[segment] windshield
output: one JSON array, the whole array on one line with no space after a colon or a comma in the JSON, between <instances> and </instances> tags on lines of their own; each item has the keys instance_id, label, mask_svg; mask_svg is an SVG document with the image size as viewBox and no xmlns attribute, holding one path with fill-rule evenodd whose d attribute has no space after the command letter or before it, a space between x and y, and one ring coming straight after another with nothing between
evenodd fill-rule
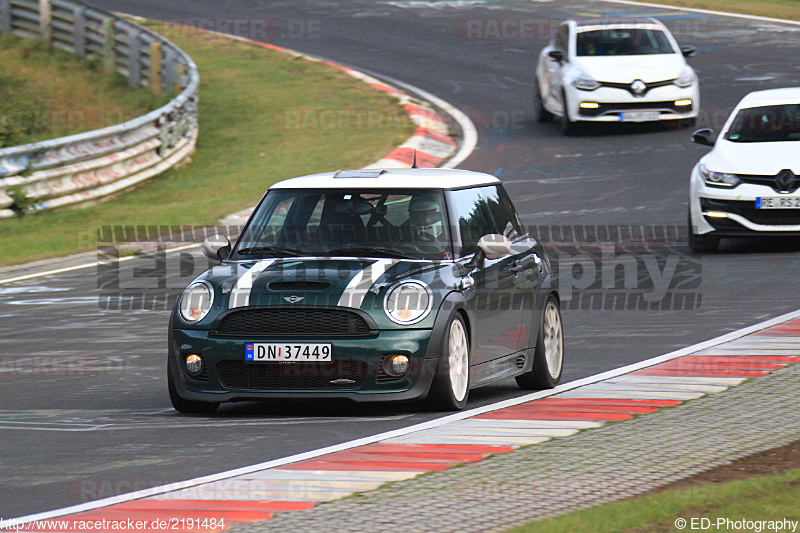
<instances>
[{"instance_id":1,"label":"windshield","mask_svg":"<svg viewBox=\"0 0 800 533\"><path fill-rule=\"evenodd\" d=\"M577 34L577 56L618 56L664 54L670 54L675 52L665 34L660 30L636 28L610 28L596 30L584 31Z\"/></svg>"},{"instance_id":2,"label":"windshield","mask_svg":"<svg viewBox=\"0 0 800 533\"><path fill-rule=\"evenodd\" d=\"M736 142L761 142L794 141L800 140L800 103L793 104L775 105L741 109L736 116L724 138L729 141Z\"/></svg>"},{"instance_id":3,"label":"windshield","mask_svg":"<svg viewBox=\"0 0 800 533\"><path fill-rule=\"evenodd\" d=\"M278 189L269 191L253 215L249 224L241 236L233 253L235 259L258 257L276 257L290 255L329 256L368 256L442 260L452 258L452 252L443 192L438 190L298 189Z\"/></svg>"}]
</instances>

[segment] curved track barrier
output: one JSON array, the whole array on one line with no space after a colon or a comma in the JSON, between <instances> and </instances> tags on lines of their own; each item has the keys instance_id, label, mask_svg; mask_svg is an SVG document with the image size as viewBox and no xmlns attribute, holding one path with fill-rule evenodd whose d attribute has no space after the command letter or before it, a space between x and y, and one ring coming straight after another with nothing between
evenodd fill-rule
<instances>
[{"instance_id":1,"label":"curved track barrier","mask_svg":"<svg viewBox=\"0 0 800 533\"><path fill-rule=\"evenodd\" d=\"M0 218L9 218L24 212L33 212L96 200L122 191L159 174L186 159L194 150L198 133L197 111L199 78L197 67L189 56L166 39L143 27L113 14L72 0L0 0L0 33L42 40L46 45L73 53L78 57L99 60L108 74L116 72L127 78L129 87L135 89L148 87L155 93L177 92L177 96L166 105L145 115L121 124L81 134L25 145L0 149Z\"/></svg>"}]
</instances>

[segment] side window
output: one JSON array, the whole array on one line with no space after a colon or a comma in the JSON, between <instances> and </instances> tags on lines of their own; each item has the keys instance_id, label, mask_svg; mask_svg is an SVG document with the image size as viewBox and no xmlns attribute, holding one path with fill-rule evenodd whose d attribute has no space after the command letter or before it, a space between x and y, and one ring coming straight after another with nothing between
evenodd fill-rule
<instances>
[{"instance_id":1,"label":"side window","mask_svg":"<svg viewBox=\"0 0 800 533\"><path fill-rule=\"evenodd\" d=\"M461 235L461 257L477 252L477 241L486 234L497 233L506 235L509 239L513 239L522 234L522 230L510 199L502 187L498 186L488 186L476 188L452 191L449 197L453 204Z\"/></svg>"},{"instance_id":2,"label":"side window","mask_svg":"<svg viewBox=\"0 0 800 533\"><path fill-rule=\"evenodd\" d=\"M568 53L568 41L569 29L567 25L563 24L558 28L555 39L554 44L555 49L563 51L565 55Z\"/></svg>"}]
</instances>

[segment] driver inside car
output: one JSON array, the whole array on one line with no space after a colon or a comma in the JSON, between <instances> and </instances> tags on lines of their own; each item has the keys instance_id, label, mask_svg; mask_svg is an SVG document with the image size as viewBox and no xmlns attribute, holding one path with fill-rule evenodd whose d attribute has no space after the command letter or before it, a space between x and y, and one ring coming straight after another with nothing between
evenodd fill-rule
<instances>
[{"instance_id":1,"label":"driver inside car","mask_svg":"<svg viewBox=\"0 0 800 533\"><path fill-rule=\"evenodd\" d=\"M409 224L412 230L412 234L415 240L426 241L435 241L441 238L444 231L441 207L438 202L427 196L414 196L409 203Z\"/></svg>"}]
</instances>

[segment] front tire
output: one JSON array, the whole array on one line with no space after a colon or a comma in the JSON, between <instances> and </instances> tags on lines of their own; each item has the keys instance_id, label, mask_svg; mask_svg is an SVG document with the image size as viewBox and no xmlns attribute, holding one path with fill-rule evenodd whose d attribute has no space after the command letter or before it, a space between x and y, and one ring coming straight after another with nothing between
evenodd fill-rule
<instances>
[{"instance_id":1,"label":"front tire","mask_svg":"<svg viewBox=\"0 0 800 533\"><path fill-rule=\"evenodd\" d=\"M546 303L534 353L533 370L516 377L517 384L523 389L528 390L550 389L556 386L560 381L563 370L564 346L563 325L557 299L551 293Z\"/></svg>"},{"instance_id":2,"label":"front tire","mask_svg":"<svg viewBox=\"0 0 800 533\"><path fill-rule=\"evenodd\" d=\"M448 411L456 411L461 410L466 406L469 393L469 341L465 324L461 315L456 314L451 320L447 327L443 345L442 354L439 359L436 372L428 398L430 404L435 408Z\"/></svg>"},{"instance_id":3,"label":"front tire","mask_svg":"<svg viewBox=\"0 0 800 533\"><path fill-rule=\"evenodd\" d=\"M178 412L186 414L209 414L215 412L219 406L219 402L207 402L187 400L181 397L178 393L170 369L167 370L168 378L168 385L169 395L172 405Z\"/></svg>"},{"instance_id":4,"label":"front tire","mask_svg":"<svg viewBox=\"0 0 800 533\"><path fill-rule=\"evenodd\" d=\"M563 108L560 122L561 132L566 136L571 136L576 135L579 131L579 124L570 119L568 111L568 105L565 92L562 90L562 96Z\"/></svg>"},{"instance_id":5,"label":"front tire","mask_svg":"<svg viewBox=\"0 0 800 533\"><path fill-rule=\"evenodd\" d=\"M534 102L534 109L536 121L540 123L544 123L551 122L554 116L545 108L539 85L538 77L534 77L534 94L533 98Z\"/></svg>"},{"instance_id":6,"label":"front tire","mask_svg":"<svg viewBox=\"0 0 800 533\"><path fill-rule=\"evenodd\" d=\"M701 253L715 251L718 247L721 238L711 233L703 234L695 234L692 230L691 215L690 213L688 222L689 246L693 251Z\"/></svg>"}]
</instances>

